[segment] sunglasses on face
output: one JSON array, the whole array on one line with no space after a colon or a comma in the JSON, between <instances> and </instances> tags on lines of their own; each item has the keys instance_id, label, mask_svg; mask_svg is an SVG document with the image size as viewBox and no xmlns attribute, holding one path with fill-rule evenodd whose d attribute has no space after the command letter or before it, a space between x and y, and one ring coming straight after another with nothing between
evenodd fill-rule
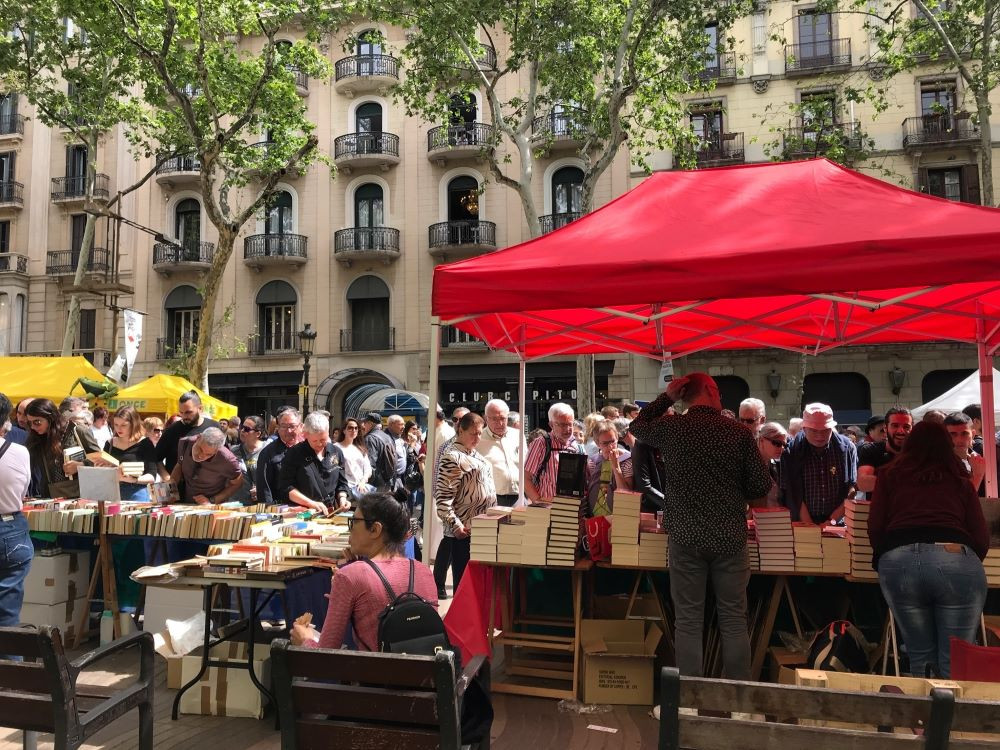
<instances>
[{"instance_id":1,"label":"sunglasses on face","mask_svg":"<svg viewBox=\"0 0 1000 750\"><path fill-rule=\"evenodd\" d=\"M783 449L787 448L787 443L783 441L779 440L767 439L769 443L771 443L774 447Z\"/></svg>"},{"instance_id":2,"label":"sunglasses on face","mask_svg":"<svg viewBox=\"0 0 1000 750\"><path fill-rule=\"evenodd\" d=\"M250 426L245 426L247 425L239 427L241 431L246 433L253 432L257 432L259 431L256 427Z\"/></svg>"},{"instance_id":3,"label":"sunglasses on face","mask_svg":"<svg viewBox=\"0 0 1000 750\"><path fill-rule=\"evenodd\" d=\"M162 428L156 428L152 429L152 432L156 434L160 434L164 431L163 430Z\"/></svg>"},{"instance_id":4,"label":"sunglasses on face","mask_svg":"<svg viewBox=\"0 0 1000 750\"><path fill-rule=\"evenodd\" d=\"M752 425L758 422L758 418L739 418L740 422L748 425Z\"/></svg>"}]
</instances>

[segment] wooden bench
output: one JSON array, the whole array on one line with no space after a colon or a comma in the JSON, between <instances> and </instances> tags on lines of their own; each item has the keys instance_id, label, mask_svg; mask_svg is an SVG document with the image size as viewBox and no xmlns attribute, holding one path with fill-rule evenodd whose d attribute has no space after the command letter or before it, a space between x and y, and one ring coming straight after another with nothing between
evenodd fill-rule
<instances>
[{"instance_id":1,"label":"wooden bench","mask_svg":"<svg viewBox=\"0 0 1000 750\"><path fill-rule=\"evenodd\" d=\"M868 693L776 684L682 677L675 668L664 668L661 673L660 750L695 748L699 750L754 750L758 748L807 748L811 750L891 750L904 747L934 750L989 747L981 741L951 738L952 731L994 733L1000 730L1000 703L955 700L952 691L935 688L929 697L886 693ZM680 715L678 709L683 707L718 712L734 712L775 717L782 721L840 722L878 727L878 731L810 725L718 718L707 716ZM894 728L923 728L923 738L915 737L913 733L892 733Z\"/></svg>"},{"instance_id":2,"label":"wooden bench","mask_svg":"<svg viewBox=\"0 0 1000 750\"><path fill-rule=\"evenodd\" d=\"M296 647L283 639L276 639L271 645L272 677L280 721L282 750L325 750L329 748L351 748L404 750L459 750L462 745L460 717L460 705L466 686L482 665L482 657L475 658L460 676L456 675L454 655L444 650L433 657ZM483 750L488 750L488 740L478 746Z\"/></svg>"},{"instance_id":3,"label":"wooden bench","mask_svg":"<svg viewBox=\"0 0 1000 750\"><path fill-rule=\"evenodd\" d=\"M55 750L70 750L80 747L88 737L137 707L139 712L139 750L153 750L153 639L150 633L137 633L115 641L71 662L66 657L58 628L38 627L0 627L0 653L9 658L0 660L0 726L23 730L25 749L34 748L37 732L53 733ZM139 647L139 674L137 680L113 694L93 695L77 689L77 679L81 671L110 655L134 647ZM21 657L24 661L9 660L10 655Z\"/></svg>"}]
</instances>

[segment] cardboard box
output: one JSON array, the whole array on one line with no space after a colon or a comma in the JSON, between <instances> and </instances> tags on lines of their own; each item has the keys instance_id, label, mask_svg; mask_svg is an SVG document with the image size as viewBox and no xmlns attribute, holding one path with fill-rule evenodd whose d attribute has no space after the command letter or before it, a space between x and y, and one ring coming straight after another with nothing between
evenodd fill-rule
<instances>
[{"instance_id":1,"label":"cardboard box","mask_svg":"<svg viewBox=\"0 0 1000 750\"><path fill-rule=\"evenodd\" d=\"M22 605L20 620L24 623L38 626L43 625L60 628L64 643L75 635L75 627L80 615L87 607L86 596L81 596L76 599L49 605L44 604L26 603Z\"/></svg>"},{"instance_id":2,"label":"cardboard box","mask_svg":"<svg viewBox=\"0 0 1000 750\"><path fill-rule=\"evenodd\" d=\"M90 553L86 551L76 551L50 556L34 555L24 586L24 602L28 604L51 605L74 601L78 598L85 595L88 589L90 568Z\"/></svg>"},{"instance_id":3,"label":"cardboard box","mask_svg":"<svg viewBox=\"0 0 1000 750\"><path fill-rule=\"evenodd\" d=\"M153 634L154 644L154 650L165 659L167 664L166 685L168 689L178 689L182 686L181 677L181 672L183 657L175 652L168 631L164 630Z\"/></svg>"},{"instance_id":4,"label":"cardboard box","mask_svg":"<svg viewBox=\"0 0 1000 750\"><path fill-rule=\"evenodd\" d=\"M202 611L203 607L203 591L200 587L180 588L168 588L157 586L147 586L146 591L146 600L143 612L143 630L147 632L158 633L166 631L166 620L185 620Z\"/></svg>"},{"instance_id":5,"label":"cardboard box","mask_svg":"<svg viewBox=\"0 0 1000 750\"><path fill-rule=\"evenodd\" d=\"M200 681L183 694L180 704L180 713L185 714L262 718L266 704L264 696L251 680L249 673L246 669L210 667ZM255 644L253 667L258 680L265 686L270 685L270 647L266 644ZM227 642L215 646L209 651L212 658L246 662L247 643ZM194 678L201 666L201 648L182 658L180 681L182 685Z\"/></svg>"},{"instance_id":6,"label":"cardboard box","mask_svg":"<svg viewBox=\"0 0 1000 750\"><path fill-rule=\"evenodd\" d=\"M805 654L782 647L773 647L768 650L770 661L770 675L771 681L781 684L796 685L796 669L805 667L807 659Z\"/></svg>"},{"instance_id":7,"label":"cardboard box","mask_svg":"<svg viewBox=\"0 0 1000 750\"><path fill-rule=\"evenodd\" d=\"M638 620L582 620L581 639L584 656L583 702L593 704L648 705L653 704L654 670L654 656L662 634L656 625Z\"/></svg>"}]
</instances>

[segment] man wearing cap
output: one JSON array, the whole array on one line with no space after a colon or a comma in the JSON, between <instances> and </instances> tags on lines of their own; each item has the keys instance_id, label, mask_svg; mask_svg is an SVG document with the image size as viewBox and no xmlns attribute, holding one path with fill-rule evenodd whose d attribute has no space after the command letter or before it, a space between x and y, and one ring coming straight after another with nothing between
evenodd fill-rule
<instances>
[{"instance_id":1,"label":"man wearing cap","mask_svg":"<svg viewBox=\"0 0 1000 750\"><path fill-rule=\"evenodd\" d=\"M377 412L367 412L360 424L361 431L365 440L368 456L373 468L371 482L380 491L395 493L401 482L396 470L396 451L392 437L382 429L382 422L381 415Z\"/></svg>"},{"instance_id":2,"label":"man wearing cap","mask_svg":"<svg viewBox=\"0 0 1000 750\"><path fill-rule=\"evenodd\" d=\"M913 429L913 419L908 409L900 407L893 407L888 410L885 417L885 426L886 440L865 444L858 449L858 470L857 489L867 493L874 491L877 470L899 454L907 437Z\"/></svg>"},{"instance_id":3,"label":"man wearing cap","mask_svg":"<svg viewBox=\"0 0 1000 750\"><path fill-rule=\"evenodd\" d=\"M863 444L876 443L885 439L885 417L882 415L874 415L867 422Z\"/></svg>"},{"instance_id":4,"label":"man wearing cap","mask_svg":"<svg viewBox=\"0 0 1000 750\"><path fill-rule=\"evenodd\" d=\"M854 443L847 437L837 433L831 407L821 403L810 403L803 410L802 430L792 441L782 459L781 486L793 520L823 524L841 519L844 514L843 502L854 494L857 477L857 452Z\"/></svg>"}]
</instances>

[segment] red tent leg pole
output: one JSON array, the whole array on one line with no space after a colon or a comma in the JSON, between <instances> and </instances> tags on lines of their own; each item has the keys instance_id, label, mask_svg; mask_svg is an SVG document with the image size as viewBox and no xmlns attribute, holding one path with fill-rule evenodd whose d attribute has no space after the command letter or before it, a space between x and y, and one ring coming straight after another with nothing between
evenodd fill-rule
<instances>
[{"instance_id":1,"label":"red tent leg pole","mask_svg":"<svg viewBox=\"0 0 1000 750\"><path fill-rule=\"evenodd\" d=\"M995 434L996 430L993 382L993 363L985 337L985 321L981 316L977 321L977 347L981 397L982 421L984 445L984 457L986 465L986 497L998 498L996 450ZM977 303L977 312L982 315L982 303Z\"/></svg>"}]
</instances>

